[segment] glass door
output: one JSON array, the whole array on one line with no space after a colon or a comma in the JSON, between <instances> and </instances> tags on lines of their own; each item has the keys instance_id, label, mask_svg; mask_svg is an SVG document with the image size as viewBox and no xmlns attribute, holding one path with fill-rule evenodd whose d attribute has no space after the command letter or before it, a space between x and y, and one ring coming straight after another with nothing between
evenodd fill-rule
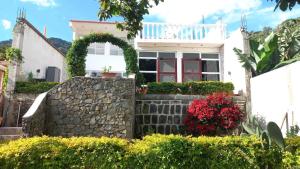
<instances>
[{"instance_id":1,"label":"glass door","mask_svg":"<svg viewBox=\"0 0 300 169\"><path fill-rule=\"evenodd\" d=\"M177 82L177 61L174 53L174 57L159 57L158 61L157 59L158 68L158 72L157 81L160 82Z\"/></svg>"},{"instance_id":2,"label":"glass door","mask_svg":"<svg viewBox=\"0 0 300 169\"><path fill-rule=\"evenodd\" d=\"M183 82L194 81L200 81L202 77L201 68L201 60L199 59L183 59L182 62L182 80Z\"/></svg>"}]
</instances>

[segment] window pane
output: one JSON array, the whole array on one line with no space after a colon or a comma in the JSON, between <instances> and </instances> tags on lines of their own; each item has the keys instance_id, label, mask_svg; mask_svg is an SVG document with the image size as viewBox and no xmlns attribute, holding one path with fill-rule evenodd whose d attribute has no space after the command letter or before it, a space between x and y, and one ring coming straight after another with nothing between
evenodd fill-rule
<instances>
[{"instance_id":1,"label":"window pane","mask_svg":"<svg viewBox=\"0 0 300 169\"><path fill-rule=\"evenodd\" d=\"M90 48L89 46L88 50L88 54L95 54L95 48Z\"/></svg>"},{"instance_id":2,"label":"window pane","mask_svg":"<svg viewBox=\"0 0 300 169\"><path fill-rule=\"evenodd\" d=\"M219 57L219 55L217 54L202 54L202 56L201 54L202 58L209 59L218 59Z\"/></svg>"},{"instance_id":3,"label":"window pane","mask_svg":"<svg viewBox=\"0 0 300 169\"><path fill-rule=\"evenodd\" d=\"M175 62L176 64L175 60L160 60L160 72L175 72Z\"/></svg>"},{"instance_id":4,"label":"window pane","mask_svg":"<svg viewBox=\"0 0 300 169\"><path fill-rule=\"evenodd\" d=\"M190 61L185 60L184 62L183 60L184 66L184 72L189 73L198 73L200 70L199 65L200 67L199 62L199 61L190 60Z\"/></svg>"},{"instance_id":5,"label":"window pane","mask_svg":"<svg viewBox=\"0 0 300 169\"><path fill-rule=\"evenodd\" d=\"M142 73L142 74L144 78L146 83L151 82L156 82L156 73Z\"/></svg>"},{"instance_id":6,"label":"window pane","mask_svg":"<svg viewBox=\"0 0 300 169\"><path fill-rule=\"evenodd\" d=\"M166 59L171 58L175 58L175 53L161 53L163 52L159 53L159 57L162 58Z\"/></svg>"},{"instance_id":7,"label":"window pane","mask_svg":"<svg viewBox=\"0 0 300 169\"><path fill-rule=\"evenodd\" d=\"M141 71L156 71L156 59L139 59L139 67Z\"/></svg>"},{"instance_id":8,"label":"window pane","mask_svg":"<svg viewBox=\"0 0 300 169\"><path fill-rule=\"evenodd\" d=\"M207 81L219 81L220 80L219 75L220 74L203 74L202 76L202 80Z\"/></svg>"},{"instance_id":9,"label":"window pane","mask_svg":"<svg viewBox=\"0 0 300 169\"><path fill-rule=\"evenodd\" d=\"M183 53L183 57L186 59L199 59L200 58L199 55L200 57L199 53Z\"/></svg>"},{"instance_id":10,"label":"window pane","mask_svg":"<svg viewBox=\"0 0 300 169\"><path fill-rule=\"evenodd\" d=\"M123 53L122 49L117 46L111 44L110 47L110 55L123 55Z\"/></svg>"},{"instance_id":11,"label":"window pane","mask_svg":"<svg viewBox=\"0 0 300 169\"><path fill-rule=\"evenodd\" d=\"M105 53L104 48L96 48L95 53L98 55L104 55L104 51Z\"/></svg>"},{"instance_id":12,"label":"window pane","mask_svg":"<svg viewBox=\"0 0 300 169\"><path fill-rule=\"evenodd\" d=\"M176 82L175 75L160 75L160 82Z\"/></svg>"},{"instance_id":13,"label":"window pane","mask_svg":"<svg viewBox=\"0 0 300 169\"><path fill-rule=\"evenodd\" d=\"M193 81L199 81L200 79L200 74L185 74L184 77L184 82Z\"/></svg>"},{"instance_id":14,"label":"window pane","mask_svg":"<svg viewBox=\"0 0 300 169\"><path fill-rule=\"evenodd\" d=\"M140 52L139 55L139 57L151 57L156 58L157 53L155 52Z\"/></svg>"},{"instance_id":15,"label":"window pane","mask_svg":"<svg viewBox=\"0 0 300 169\"><path fill-rule=\"evenodd\" d=\"M219 61L208 61L202 60L202 72L219 72Z\"/></svg>"}]
</instances>

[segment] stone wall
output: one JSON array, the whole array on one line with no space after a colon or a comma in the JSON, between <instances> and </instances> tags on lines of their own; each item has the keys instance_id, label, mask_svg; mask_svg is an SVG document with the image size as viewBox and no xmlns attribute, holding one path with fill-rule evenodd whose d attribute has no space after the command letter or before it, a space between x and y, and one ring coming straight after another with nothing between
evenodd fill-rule
<instances>
[{"instance_id":1,"label":"stone wall","mask_svg":"<svg viewBox=\"0 0 300 169\"><path fill-rule=\"evenodd\" d=\"M94 78L76 77L51 89L48 94L47 104L46 127L45 134L53 136L115 136L125 138L133 138L133 131L135 99L135 79L108 79Z\"/></svg>"},{"instance_id":2,"label":"stone wall","mask_svg":"<svg viewBox=\"0 0 300 169\"><path fill-rule=\"evenodd\" d=\"M191 102L195 99L203 98L203 96L193 95L158 95L150 94L148 95L143 95L138 97L136 101L135 131L135 137L139 138L148 134L152 133L171 134L169 133L178 134L184 134L185 130L184 128L183 121L187 113L187 108L190 102ZM235 102L240 105L241 109L245 112L245 100L241 97L235 97Z\"/></svg>"}]
</instances>

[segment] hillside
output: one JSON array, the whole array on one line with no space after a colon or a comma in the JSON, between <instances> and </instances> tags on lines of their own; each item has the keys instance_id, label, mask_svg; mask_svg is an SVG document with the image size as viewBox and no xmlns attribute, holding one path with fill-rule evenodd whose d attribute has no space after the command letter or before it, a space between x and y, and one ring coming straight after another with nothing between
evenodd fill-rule
<instances>
[{"instance_id":1,"label":"hillside","mask_svg":"<svg viewBox=\"0 0 300 169\"><path fill-rule=\"evenodd\" d=\"M52 44L60 51L64 54L66 55L67 52L71 45L71 42L66 41L58 38L52 38L54 37L50 38L49 39L50 43ZM12 40L10 39L11 40L0 41L0 47L3 46L11 46Z\"/></svg>"}]
</instances>

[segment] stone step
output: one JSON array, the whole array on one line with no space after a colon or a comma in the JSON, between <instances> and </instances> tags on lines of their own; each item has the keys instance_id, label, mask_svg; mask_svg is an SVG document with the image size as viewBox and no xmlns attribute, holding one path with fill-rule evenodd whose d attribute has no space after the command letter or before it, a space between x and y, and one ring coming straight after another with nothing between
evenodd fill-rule
<instances>
[{"instance_id":1,"label":"stone step","mask_svg":"<svg viewBox=\"0 0 300 169\"><path fill-rule=\"evenodd\" d=\"M24 137L21 135L0 135L0 141L14 140Z\"/></svg>"},{"instance_id":2,"label":"stone step","mask_svg":"<svg viewBox=\"0 0 300 169\"><path fill-rule=\"evenodd\" d=\"M23 135L22 127L0 127L0 135Z\"/></svg>"}]
</instances>

